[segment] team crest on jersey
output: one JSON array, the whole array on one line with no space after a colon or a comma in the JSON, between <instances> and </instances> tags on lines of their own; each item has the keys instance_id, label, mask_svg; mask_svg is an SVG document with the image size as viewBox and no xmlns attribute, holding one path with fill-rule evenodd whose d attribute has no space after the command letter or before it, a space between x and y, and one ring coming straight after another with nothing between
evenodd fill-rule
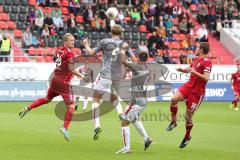
<instances>
[{"instance_id":1,"label":"team crest on jersey","mask_svg":"<svg viewBox=\"0 0 240 160\"><path fill-rule=\"evenodd\" d=\"M114 43L110 43L106 44L106 46L104 48L104 50L109 51L115 50L114 49L118 46Z\"/></svg>"}]
</instances>

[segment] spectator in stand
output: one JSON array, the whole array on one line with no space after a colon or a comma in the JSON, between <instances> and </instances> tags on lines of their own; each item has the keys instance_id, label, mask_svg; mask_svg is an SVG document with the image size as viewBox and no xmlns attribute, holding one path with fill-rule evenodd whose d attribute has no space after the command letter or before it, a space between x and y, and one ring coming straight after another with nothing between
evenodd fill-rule
<instances>
[{"instance_id":1,"label":"spectator in stand","mask_svg":"<svg viewBox=\"0 0 240 160\"><path fill-rule=\"evenodd\" d=\"M172 18L173 16L173 6L171 2L170 1L167 5L166 3L165 12L165 16L170 17Z\"/></svg>"},{"instance_id":2,"label":"spectator in stand","mask_svg":"<svg viewBox=\"0 0 240 160\"><path fill-rule=\"evenodd\" d=\"M27 27L25 32L23 34L23 39L22 43L23 41L22 45L24 45L21 47L25 48L28 48L32 46L37 47L38 47L40 43L37 38L33 36L31 32L30 27Z\"/></svg>"},{"instance_id":3,"label":"spectator in stand","mask_svg":"<svg viewBox=\"0 0 240 160\"><path fill-rule=\"evenodd\" d=\"M40 35L43 27L44 21L42 14L41 16L41 14L37 14L37 16L35 20L34 27L33 26L34 30L37 30Z\"/></svg>"},{"instance_id":4,"label":"spectator in stand","mask_svg":"<svg viewBox=\"0 0 240 160\"><path fill-rule=\"evenodd\" d=\"M164 50L166 51L164 52L162 58L163 56L164 64L173 64L173 63L170 56L169 57L169 53L168 50Z\"/></svg>"},{"instance_id":5,"label":"spectator in stand","mask_svg":"<svg viewBox=\"0 0 240 160\"><path fill-rule=\"evenodd\" d=\"M181 16L181 10L179 6L175 5L174 4L173 13L173 18L177 18L180 14Z\"/></svg>"},{"instance_id":6,"label":"spectator in stand","mask_svg":"<svg viewBox=\"0 0 240 160\"><path fill-rule=\"evenodd\" d=\"M154 16L152 16L148 19L147 26L148 31L152 32L156 30L155 29L156 25Z\"/></svg>"},{"instance_id":7,"label":"spectator in stand","mask_svg":"<svg viewBox=\"0 0 240 160\"><path fill-rule=\"evenodd\" d=\"M180 33L184 34L188 34L187 20L188 19L183 19L179 24L179 29Z\"/></svg>"},{"instance_id":8,"label":"spectator in stand","mask_svg":"<svg viewBox=\"0 0 240 160\"><path fill-rule=\"evenodd\" d=\"M179 60L180 64L188 64L187 57L187 56L183 50L181 50L180 53Z\"/></svg>"},{"instance_id":9,"label":"spectator in stand","mask_svg":"<svg viewBox=\"0 0 240 160\"><path fill-rule=\"evenodd\" d=\"M55 17L53 17L53 21L56 29L56 31L59 35L59 31L63 31L64 30L64 26L63 21L61 17L60 18L57 12Z\"/></svg>"},{"instance_id":10,"label":"spectator in stand","mask_svg":"<svg viewBox=\"0 0 240 160\"><path fill-rule=\"evenodd\" d=\"M228 12L228 8L225 6L224 6L221 17L222 22L223 26L224 27L228 27L232 28L232 21L233 15L232 14Z\"/></svg>"},{"instance_id":11,"label":"spectator in stand","mask_svg":"<svg viewBox=\"0 0 240 160\"><path fill-rule=\"evenodd\" d=\"M50 4L51 7L56 6L54 7L58 6L58 0L49 0Z\"/></svg>"},{"instance_id":12,"label":"spectator in stand","mask_svg":"<svg viewBox=\"0 0 240 160\"><path fill-rule=\"evenodd\" d=\"M153 44L157 41L157 36L156 31L153 31L152 35L149 37L148 42L148 47L149 49L152 48Z\"/></svg>"},{"instance_id":13,"label":"spectator in stand","mask_svg":"<svg viewBox=\"0 0 240 160\"><path fill-rule=\"evenodd\" d=\"M158 54L155 59L156 63L161 64L165 63L164 62L163 57L163 50L158 50Z\"/></svg>"},{"instance_id":14,"label":"spectator in stand","mask_svg":"<svg viewBox=\"0 0 240 160\"><path fill-rule=\"evenodd\" d=\"M165 22L164 23L163 16L159 16L156 20L156 26L163 27Z\"/></svg>"},{"instance_id":15,"label":"spectator in stand","mask_svg":"<svg viewBox=\"0 0 240 160\"><path fill-rule=\"evenodd\" d=\"M206 25L204 24L202 24L202 27L198 29L197 33L197 37L196 41L199 42L208 42L208 32L206 28Z\"/></svg>"},{"instance_id":16,"label":"spectator in stand","mask_svg":"<svg viewBox=\"0 0 240 160\"><path fill-rule=\"evenodd\" d=\"M76 26L76 23L74 14L71 13L67 21L67 28L72 28L70 27Z\"/></svg>"},{"instance_id":17,"label":"spectator in stand","mask_svg":"<svg viewBox=\"0 0 240 160\"><path fill-rule=\"evenodd\" d=\"M77 14L76 9L76 4L74 0L70 0L69 3L69 8L68 6L69 13L73 13L75 16Z\"/></svg>"},{"instance_id":18,"label":"spectator in stand","mask_svg":"<svg viewBox=\"0 0 240 160\"><path fill-rule=\"evenodd\" d=\"M202 24L202 23L206 23L206 21L208 13L208 9L206 5L204 3L199 9L197 17L198 22Z\"/></svg>"},{"instance_id":19,"label":"spectator in stand","mask_svg":"<svg viewBox=\"0 0 240 160\"><path fill-rule=\"evenodd\" d=\"M191 64L193 60L195 57L194 51L189 49L188 51L187 49L187 58L188 64Z\"/></svg>"},{"instance_id":20,"label":"spectator in stand","mask_svg":"<svg viewBox=\"0 0 240 160\"><path fill-rule=\"evenodd\" d=\"M192 0L183 0L182 3L185 8L189 8Z\"/></svg>"},{"instance_id":21,"label":"spectator in stand","mask_svg":"<svg viewBox=\"0 0 240 160\"><path fill-rule=\"evenodd\" d=\"M35 18L36 18L36 16L35 12L33 8L31 8L28 14L28 21L30 22L30 26L33 26Z\"/></svg>"},{"instance_id":22,"label":"spectator in stand","mask_svg":"<svg viewBox=\"0 0 240 160\"><path fill-rule=\"evenodd\" d=\"M211 12L207 17L207 21L208 27L210 31L210 32L214 31L216 27L215 28L216 24L216 17L214 12Z\"/></svg>"},{"instance_id":23,"label":"spectator in stand","mask_svg":"<svg viewBox=\"0 0 240 160\"><path fill-rule=\"evenodd\" d=\"M187 33L191 35L193 34L193 30L195 26L194 25L192 21L192 19L188 19L187 24L187 28L188 32Z\"/></svg>"},{"instance_id":24,"label":"spectator in stand","mask_svg":"<svg viewBox=\"0 0 240 160\"><path fill-rule=\"evenodd\" d=\"M59 17L62 17L61 9L56 7L53 7L52 13L52 17L56 17L56 15L57 13Z\"/></svg>"},{"instance_id":25,"label":"spectator in stand","mask_svg":"<svg viewBox=\"0 0 240 160\"><path fill-rule=\"evenodd\" d=\"M143 11L145 10L141 10L140 15L141 19L139 23L142 24L146 24L147 20L148 22L148 17L146 12Z\"/></svg>"},{"instance_id":26,"label":"spectator in stand","mask_svg":"<svg viewBox=\"0 0 240 160\"><path fill-rule=\"evenodd\" d=\"M77 30L78 36L81 38L79 39L84 39L85 35L85 30L83 26L81 25Z\"/></svg>"},{"instance_id":27,"label":"spectator in stand","mask_svg":"<svg viewBox=\"0 0 240 160\"><path fill-rule=\"evenodd\" d=\"M50 30L53 26L54 28L53 18L52 18L50 13L48 13L46 18L44 20L44 26L47 26Z\"/></svg>"},{"instance_id":28,"label":"spectator in stand","mask_svg":"<svg viewBox=\"0 0 240 160\"><path fill-rule=\"evenodd\" d=\"M142 9L142 10L146 15L148 13L149 5L147 0L144 0L143 4L141 5Z\"/></svg>"},{"instance_id":29,"label":"spectator in stand","mask_svg":"<svg viewBox=\"0 0 240 160\"><path fill-rule=\"evenodd\" d=\"M152 43L154 44L150 47L152 48L149 48L149 55L151 58L155 58L158 54L158 51L156 47L156 43Z\"/></svg>"},{"instance_id":30,"label":"spectator in stand","mask_svg":"<svg viewBox=\"0 0 240 160\"><path fill-rule=\"evenodd\" d=\"M30 30L30 27L27 27L26 31L23 33L23 41L22 45L24 45L21 47L25 48L28 48L32 46L32 34Z\"/></svg>"},{"instance_id":31,"label":"spectator in stand","mask_svg":"<svg viewBox=\"0 0 240 160\"><path fill-rule=\"evenodd\" d=\"M99 0L98 9L100 18L103 19L107 16L105 16L105 11L109 8L108 5L107 0Z\"/></svg>"},{"instance_id":32,"label":"spectator in stand","mask_svg":"<svg viewBox=\"0 0 240 160\"><path fill-rule=\"evenodd\" d=\"M94 16L93 9L92 11L92 7L90 4L87 8L87 9L84 13L84 17L85 19L84 20L90 24L92 19Z\"/></svg>"},{"instance_id":33,"label":"spectator in stand","mask_svg":"<svg viewBox=\"0 0 240 160\"><path fill-rule=\"evenodd\" d=\"M149 51L144 41L140 41L139 47L137 53L142 53L140 52L149 53Z\"/></svg>"},{"instance_id":34,"label":"spectator in stand","mask_svg":"<svg viewBox=\"0 0 240 160\"><path fill-rule=\"evenodd\" d=\"M219 40L220 38L220 32L222 28L222 24L221 19L219 16L216 21L216 36Z\"/></svg>"},{"instance_id":35,"label":"spectator in stand","mask_svg":"<svg viewBox=\"0 0 240 160\"><path fill-rule=\"evenodd\" d=\"M116 20L123 28L125 25L125 17L123 13L123 12L122 8L119 12L118 16Z\"/></svg>"},{"instance_id":36,"label":"spectator in stand","mask_svg":"<svg viewBox=\"0 0 240 160\"><path fill-rule=\"evenodd\" d=\"M45 24L43 31L42 29L41 37L43 40L46 46L48 46L48 39L52 37L50 37L49 27L46 25Z\"/></svg>"},{"instance_id":37,"label":"spectator in stand","mask_svg":"<svg viewBox=\"0 0 240 160\"><path fill-rule=\"evenodd\" d=\"M172 30L173 26L173 23L171 18L170 17L166 20L168 21L165 21L164 25L166 29L167 33L171 30Z\"/></svg>"},{"instance_id":38,"label":"spectator in stand","mask_svg":"<svg viewBox=\"0 0 240 160\"><path fill-rule=\"evenodd\" d=\"M130 15L132 19L132 24L139 24L140 20L141 20L140 13L137 9L138 8L133 8L135 9L131 10Z\"/></svg>"},{"instance_id":39,"label":"spectator in stand","mask_svg":"<svg viewBox=\"0 0 240 160\"><path fill-rule=\"evenodd\" d=\"M46 6L46 4L45 0L37 0L37 5L42 6Z\"/></svg>"},{"instance_id":40,"label":"spectator in stand","mask_svg":"<svg viewBox=\"0 0 240 160\"><path fill-rule=\"evenodd\" d=\"M9 58L11 50L11 42L9 37L5 34L3 34L3 37L1 41L0 40L1 51L0 58L0 62L4 62L2 61L8 62L9 60Z\"/></svg>"},{"instance_id":41,"label":"spectator in stand","mask_svg":"<svg viewBox=\"0 0 240 160\"><path fill-rule=\"evenodd\" d=\"M91 23L91 27L92 27L94 31L106 31L106 25L105 21L100 19L97 14L96 14L92 20Z\"/></svg>"}]
</instances>

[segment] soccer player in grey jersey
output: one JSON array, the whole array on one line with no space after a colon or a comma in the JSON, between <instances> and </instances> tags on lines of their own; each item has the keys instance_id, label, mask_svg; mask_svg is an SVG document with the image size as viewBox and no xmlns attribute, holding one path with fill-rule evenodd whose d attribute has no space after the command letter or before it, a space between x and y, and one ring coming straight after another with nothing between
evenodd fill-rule
<instances>
[{"instance_id":1,"label":"soccer player in grey jersey","mask_svg":"<svg viewBox=\"0 0 240 160\"><path fill-rule=\"evenodd\" d=\"M121 62L133 72L133 76L131 82L131 93L132 93L130 102L128 106L126 108L124 113L119 116L122 122L121 121L122 131L122 139L124 143L124 146L117 152L115 153L129 153L131 152L130 145L130 133L129 124L132 123L139 133L140 133L144 140L144 150L145 150L151 145L152 141L149 137L142 123L139 118L140 114L142 113L145 108L147 104L147 90L146 83L148 80L149 74L150 72L147 67L146 64L148 57L148 53L146 52L142 52L138 54L138 63L133 63L126 61L126 58L124 58L125 51L124 48L128 48L128 45L124 45L122 50L121 51Z\"/></svg>"},{"instance_id":2,"label":"soccer player in grey jersey","mask_svg":"<svg viewBox=\"0 0 240 160\"><path fill-rule=\"evenodd\" d=\"M99 115L100 117L100 111L99 107L100 101L105 92L111 90L111 101L113 105L116 109L119 115L123 113L122 111L122 107L118 99L118 98L117 94L113 92L114 89L117 93L120 86L121 72L122 74L120 60L118 57L121 46L125 43L120 38L122 31L124 31L120 25L115 25L111 28L112 38L109 38L103 39L99 42L95 48L90 48L89 44L87 39L83 40L83 44L88 54L91 55L95 54L101 51L103 52L103 56L102 67L100 71L99 75L95 82L94 89L92 105L93 120L95 129L94 130L94 140L98 139L99 135L99 134L102 130L100 124ZM132 61L136 61L136 58L130 49L129 48L127 52L132 60Z\"/></svg>"}]
</instances>

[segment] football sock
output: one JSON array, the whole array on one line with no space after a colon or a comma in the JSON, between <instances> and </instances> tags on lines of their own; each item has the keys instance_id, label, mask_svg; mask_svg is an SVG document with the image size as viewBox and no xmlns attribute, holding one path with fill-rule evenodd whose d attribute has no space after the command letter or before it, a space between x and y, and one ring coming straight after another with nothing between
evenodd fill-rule
<instances>
[{"instance_id":1,"label":"football sock","mask_svg":"<svg viewBox=\"0 0 240 160\"><path fill-rule=\"evenodd\" d=\"M76 110L70 107L68 107L66 111L64 122L64 128L67 129L68 129L68 127L72 119L73 114L75 111Z\"/></svg>"},{"instance_id":2,"label":"football sock","mask_svg":"<svg viewBox=\"0 0 240 160\"><path fill-rule=\"evenodd\" d=\"M83 105L83 109L84 111L87 107L88 103L88 99L85 99L84 97Z\"/></svg>"},{"instance_id":3,"label":"football sock","mask_svg":"<svg viewBox=\"0 0 240 160\"><path fill-rule=\"evenodd\" d=\"M76 97L75 101L75 105L79 105L80 101L79 102L79 97Z\"/></svg>"},{"instance_id":4,"label":"football sock","mask_svg":"<svg viewBox=\"0 0 240 160\"><path fill-rule=\"evenodd\" d=\"M129 126L125 127L122 127L122 137L124 145L125 148L130 149L130 130Z\"/></svg>"},{"instance_id":5,"label":"football sock","mask_svg":"<svg viewBox=\"0 0 240 160\"><path fill-rule=\"evenodd\" d=\"M232 102L234 108L236 108L237 107L238 99L234 99Z\"/></svg>"},{"instance_id":6,"label":"football sock","mask_svg":"<svg viewBox=\"0 0 240 160\"><path fill-rule=\"evenodd\" d=\"M193 123L191 122L187 122L186 125L186 131L185 138L188 139L190 138L190 133L192 129L193 125Z\"/></svg>"},{"instance_id":7,"label":"football sock","mask_svg":"<svg viewBox=\"0 0 240 160\"><path fill-rule=\"evenodd\" d=\"M137 121L133 123L133 124L137 130L144 139L145 142L148 138L149 138L145 129L142 122L141 121Z\"/></svg>"},{"instance_id":8,"label":"football sock","mask_svg":"<svg viewBox=\"0 0 240 160\"><path fill-rule=\"evenodd\" d=\"M95 128L101 127L100 126L100 121L99 116L100 118L100 112L99 103L97 102L93 102L92 105L92 113L93 121Z\"/></svg>"},{"instance_id":9,"label":"football sock","mask_svg":"<svg viewBox=\"0 0 240 160\"><path fill-rule=\"evenodd\" d=\"M177 119L178 106L176 105L171 105L170 108L172 120L173 123L176 123Z\"/></svg>"},{"instance_id":10,"label":"football sock","mask_svg":"<svg viewBox=\"0 0 240 160\"><path fill-rule=\"evenodd\" d=\"M30 105L29 104L28 110L31 110L32 109L40 106L47 103L45 98L41 98L35 101Z\"/></svg>"}]
</instances>

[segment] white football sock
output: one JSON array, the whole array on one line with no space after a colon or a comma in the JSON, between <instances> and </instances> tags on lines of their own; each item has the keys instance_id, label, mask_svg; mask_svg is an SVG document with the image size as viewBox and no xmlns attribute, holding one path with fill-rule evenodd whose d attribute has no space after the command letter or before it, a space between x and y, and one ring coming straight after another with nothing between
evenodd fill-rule
<instances>
[{"instance_id":1,"label":"white football sock","mask_svg":"<svg viewBox=\"0 0 240 160\"><path fill-rule=\"evenodd\" d=\"M130 149L130 130L129 126L125 127L122 127L122 138L124 145L124 146L126 149Z\"/></svg>"},{"instance_id":2,"label":"white football sock","mask_svg":"<svg viewBox=\"0 0 240 160\"><path fill-rule=\"evenodd\" d=\"M100 127L100 118L99 120L100 116L100 112L99 103L97 102L93 102L92 105L92 113L93 121L95 128Z\"/></svg>"},{"instance_id":3,"label":"white football sock","mask_svg":"<svg viewBox=\"0 0 240 160\"><path fill-rule=\"evenodd\" d=\"M83 106L83 110L86 110L88 103L88 97L87 99L85 98L84 97Z\"/></svg>"},{"instance_id":4,"label":"white football sock","mask_svg":"<svg viewBox=\"0 0 240 160\"><path fill-rule=\"evenodd\" d=\"M149 138L145 129L142 122L138 120L139 121L134 122L133 124L137 130L142 136L144 139L144 141L148 140L146 139Z\"/></svg>"},{"instance_id":5,"label":"white football sock","mask_svg":"<svg viewBox=\"0 0 240 160\"><path fill-rule=\"evenodd\" d=\"M114 100L112 103L116 110L119 115L122 114L123 114L122 106L119 100Z\"/></svg>"}]
</instances>

